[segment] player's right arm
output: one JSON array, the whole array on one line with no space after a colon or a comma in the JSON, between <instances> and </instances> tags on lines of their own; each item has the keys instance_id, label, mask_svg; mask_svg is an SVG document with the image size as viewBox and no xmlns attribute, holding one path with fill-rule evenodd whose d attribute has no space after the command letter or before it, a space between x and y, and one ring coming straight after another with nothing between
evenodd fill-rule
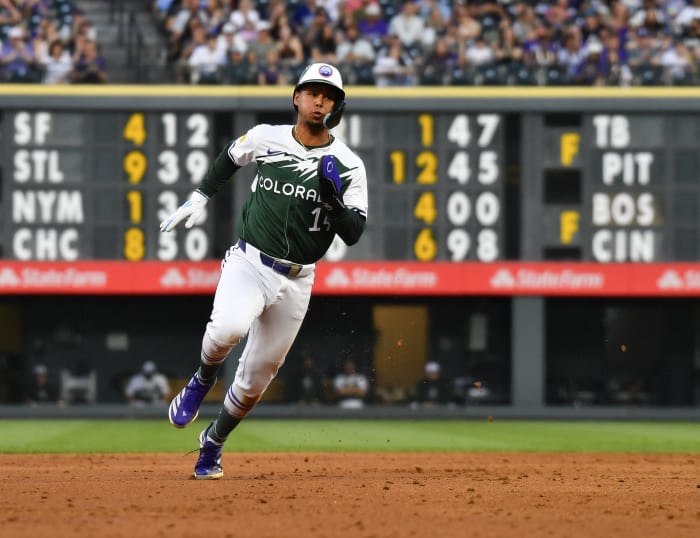
<instances>
[{"instance_id":1,"label":"player's right arm","mask_svg":"<svg viewBox=\"0 0 700 538\"><path fill-rule=\"evenodd\" d=\"M173 230L182 220L186 219L185 228L191 228L202 214L209 199L231 178L240 167L233 160L229 152L235 145L237 141L233 141L230 146L221 151L209 168L199 187L191 194L190 198L160 224L160 231L165 232ZM239 139L245 139L245 135Z\"/></svg>"}]
</instances>

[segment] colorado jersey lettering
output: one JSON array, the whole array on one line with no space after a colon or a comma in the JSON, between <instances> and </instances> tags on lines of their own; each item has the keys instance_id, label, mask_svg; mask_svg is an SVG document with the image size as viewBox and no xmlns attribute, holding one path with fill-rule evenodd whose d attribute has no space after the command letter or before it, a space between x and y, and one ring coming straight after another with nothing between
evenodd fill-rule
<instances>
[{"instance_id":1,"label":"colorado jersey lettering","mask_svg":"<svg viewBox=\"0 0 700 538\"><path fill-rule=\"evenodd\" d=\"M329 145L307 149L293 138L293 125L274 125L259 124L229 146L228 155L236 166L242 167L253 162L257 163L258 171L251 185L251 193L244 206L238 223L239 235L271 256L304 264L314 263L324 255L336 235L330 228L325 211L319 197L319 184L317 174L318 162L322 155L330 154L335 157L342 184L341 192L345 206L366 218L368 201L366 173L363 162L341 141L334 138ZM286 230L284 235L279 234L280 229Z\"/></svg>"}]
</instances>

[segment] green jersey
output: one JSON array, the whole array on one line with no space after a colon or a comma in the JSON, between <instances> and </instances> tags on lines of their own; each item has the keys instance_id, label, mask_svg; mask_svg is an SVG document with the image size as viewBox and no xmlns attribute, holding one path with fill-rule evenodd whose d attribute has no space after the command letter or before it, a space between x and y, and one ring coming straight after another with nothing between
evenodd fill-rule
<instances>
[{"instance_id":1,"label":"green jersey","mask_svg":"<svg viewBox=\"0 0 700 538\"><path fill-rule=\"evenodd\" d=\"M337 232L345 238L324 208L319 197L318 162L323 155L334 155L341 178L343 203L349 211L342 217L346 224L349 218L359 223L361 234L367 214L368 204L366 171L362 160L337 138L326 146L306 148L293 137L293 126L259 124L231 143L226 153L236 167L241 167L256 161L257 172L251 185L251 191L244 205L238 224L239 235L243 239L273 257L301 264L313 264L325 254Z\"/></svg>"}]
</instances>

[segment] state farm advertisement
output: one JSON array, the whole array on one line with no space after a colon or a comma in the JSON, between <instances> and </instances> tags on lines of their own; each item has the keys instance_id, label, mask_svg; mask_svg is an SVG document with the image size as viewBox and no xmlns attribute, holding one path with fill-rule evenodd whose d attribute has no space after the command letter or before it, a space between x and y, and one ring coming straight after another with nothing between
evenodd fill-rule
<instances>
[{"instance_id":1,"label":"state farm advertisement","mask_svg":"<svg viewBox=\"0 0 700 538\"><path fill-rule=\"evenodd\" d=\"M432 295L565 296L693 297L700 296L700 264L622 264L506 262L494 263L342 262L317 264L314 293L320 295L428 296ZM220 275L219 261L195 262L49 262L0 261L0 295L48 294L158 295L179 294L210 294L214 292Z\"/></svg>"}]
</instances>

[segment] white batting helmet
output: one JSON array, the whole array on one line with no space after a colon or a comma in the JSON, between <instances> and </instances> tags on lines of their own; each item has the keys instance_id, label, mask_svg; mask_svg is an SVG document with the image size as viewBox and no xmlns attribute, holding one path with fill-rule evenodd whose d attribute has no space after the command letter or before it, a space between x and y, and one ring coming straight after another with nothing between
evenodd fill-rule
<instances>
[{"instance_id":1,"label":"white batting helmet","mask_svg":"<svg viewBox=\"0 0 700 538\"><path fill-rule=\"evenodd\" d=\"M345 99L345 93L343 89L343 83L341 75L337 68L325 63L315 63L308 66L302 73L294 90L294 94L302 87L307 84L314 83L323 83L331 85L337 90L339 97L337 101L340 102Z\"/></svg>"}]
</instances>

